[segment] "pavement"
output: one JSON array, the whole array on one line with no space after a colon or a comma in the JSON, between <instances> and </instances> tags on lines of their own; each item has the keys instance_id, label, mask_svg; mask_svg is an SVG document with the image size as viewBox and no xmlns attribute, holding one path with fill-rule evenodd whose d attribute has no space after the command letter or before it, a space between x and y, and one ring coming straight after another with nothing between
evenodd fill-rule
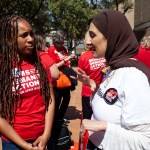
<instances>
[{"instance_id":1,"label":"pavement","mask_svg":"<svg viewBox=\"0 0 150 150\"><path fill-rule=\"evenodd\" d=\"M68 125L69 129L72 133L71 137L74 143L74 146L72 146L71 150L78 150L79 142L80 125L81 121L81 113L82 109L81 102L81 93L82 83L80 82L78 82L78 85L77 85L75 90L73 91L71 91L71 98L67 111L65 115L65 119L67 119L69 123Z\"/></svg>"}]
</instances>

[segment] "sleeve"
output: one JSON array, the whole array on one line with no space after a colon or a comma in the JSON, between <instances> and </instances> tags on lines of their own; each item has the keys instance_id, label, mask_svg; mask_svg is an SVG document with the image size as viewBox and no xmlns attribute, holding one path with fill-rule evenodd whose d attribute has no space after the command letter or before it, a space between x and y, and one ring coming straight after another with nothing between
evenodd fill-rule
<instances>
[{"instance_id":1,"label":"sleeve","mask_svg":"<svg viewBox=\"0 0 150 150\"><path fill-rule=\"evenodd\" d=\"M135 68L133 68L125 71L123 75L123 79L125 79L123 85L122 85L124 93L124 97L122 111L121 118L121 122L123 126L128 127L133 125L146 124L150 123L150 99L149 101L150 95L150 87L147 76L141 71Z\"/></svg>"},{"instance_id":2,"label":"sleeve","mask_svg":"<svg viewBox=\"0 0 150 150\"><path fill-rule=\"evenodd\" d=\"M41 54L40 56L42 63L46 68L50 68L54 63L54 62L51 58L47 53L43 53L45 54Z\"/></svg>"},{"instance_id":3,"label":"sleeve","mask_svg":"<svg viewBox=\"0 0 150 150\"><path fill-rule=\"evenodd\" d=\"M57 63L57 56L54 52L55 49L52 45L47 51L47 53L54 62L55 63Z\"/></svg>"},{"instance_id":4,"label":"sleeve","mask_svg":"<svg viewBox=\"0 0 150 150\"><path fill-rule=\"evenodd\" d=\"M144 150L149 150L150 148L150 142L149 138L141 134L141 132L137 132L129 130L127 130L117 125L110 123L108 123L107 126L107 130L106 130L104 138L101 144L104 150Z\"/></svg>"},{"instance_id":5,"label":"sleeve","mask_svg":"<svg viewBox=\"0 0 150 150\"><path fill-rule=\"evenodd\" d=\"M40 56L42 64L44 67L46 71L49 82L53 82L52 81L51 75L50 68L54 63L54 62L50 57L48 54L44 53L40 54Z\"/></svg>"}]
</instances>

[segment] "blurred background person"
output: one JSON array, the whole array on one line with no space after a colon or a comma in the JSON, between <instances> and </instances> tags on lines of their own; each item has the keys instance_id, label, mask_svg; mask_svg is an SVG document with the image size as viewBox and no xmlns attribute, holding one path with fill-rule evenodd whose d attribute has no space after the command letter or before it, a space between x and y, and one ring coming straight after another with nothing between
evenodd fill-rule
<instances>
[{"instance_id":1,"label":"blurred background person","mask_svg":"<svg viewBox=\"0 0 150 150\"><path fill-rule=\"evenodd\" d=\"M64 66L70 67L70 62L75 56L76 55L72 54L69 56L68 57L68 53L65 47L64 46L64 40L63 36L57 33L55 33L54 35L53 33L52 39L53 45L48 48L47 51L47 52L57 66L59 70L63 72L63 69L66 67ZM62 89L60 89L55 86L54 87L54 93L56 101L55 118L55 120L63 120L69 104L70 100L70 87Z\"/></svg>"},{"instance_id":2,"label":"blurred background person","mask_svg":"<svg viewBox=\"0 0 150 150\"><path fill-rule=\"evenodd\" d=\"M69 132L63 132L67 130L68 131L66 124L66 120L64 120L64 117L68 107L70 100L70 94L71 86L69 87L62 87L64 88L57 87L57 86L56 82L53 82L53 87L55 99L55 114L53 128L54 128L54 132L52 132L52 138L55 144L56 149L61 146L62 143L58 143L61 141L62 137L66 137L67 135L69 138L69 134L65 134ZM73 54L72 53L69 57L68 54L68 53L65 47L64 46L64 39L62 35L55 33L57 34L53 34L52 39L53 45L48 48L47 51L47 52L56 64L59 70L60 71L67 75L69 80L70 68L70 61L74 59L75 55ZM71 145L71 139L68 139L68 141L64 141L67 143L63 143L65 147L66 150L69 148L67 147ZM66 127L65 129L63 128ZM61 76L60 77L61 79Z\"/></svg>"},{"instance_id":3,"label":"blurred background person","mask_svg":"<svg viewBox=\"0 0 150 150\"><path fill-rule=\"evenodd\" d=\"M57 80L59 77L59 71L57 66L47 53L45 53L47 48L46 45L45 36L40 30L34 29L34 33L35 45L36 49L40 52L40 57L44 57L43 61L45 61L49 60L49 63L48 61L50 68L51 76L53 80Z\"/></svg>"},{"instance_id":4,"label":"blurred background person","mask_svg":"<svg viewBox=\"0 0 150 150\"><path fill-rule=\"evenodd\" d=\"M140 43L138 54L133 57L140 61L144 63L145 64L150 68L150 28L147 28L143 37Z\"/></svg>"},{"instance_id":5,"label":"blurred background person","mask_svg":"<svg viewBox=\"0 0 150 150\"><path fill-rule=\"evenodd\" d=\"M103 74L101 71L105 66L106 64L106 62L104 58L94 58L93 55L91 41L91 37L89 35L89 31L87 31L85 35L84 43L84 47L85 51L84 52L80 57L78 63L78 67L82 69L90 79L92 79L99 85L100 85ZM81 91L82 99L82 107L83 119L91 119L92 111L92 109L90 103L90 97L92 93L90 87L84 84L82 84L82 93Z\"/></svg>"}]
</instances>

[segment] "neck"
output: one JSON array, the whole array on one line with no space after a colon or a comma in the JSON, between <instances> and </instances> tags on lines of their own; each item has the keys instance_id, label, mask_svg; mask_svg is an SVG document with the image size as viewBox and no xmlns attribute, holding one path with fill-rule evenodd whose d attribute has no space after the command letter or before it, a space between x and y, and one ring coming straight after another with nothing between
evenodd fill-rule
<instances>
[{"instance_id":1,"label":"neck","mask_svg":"<svg viewBox=\"0 0 150 150\"><path fill-rule=\"evenodd\" d=\"M29 60L29 56L27 55L22 55L24 56L19 56L18 61L20 63L25 62L23 61L28 61Z\"/></svg>"}]
</instances>

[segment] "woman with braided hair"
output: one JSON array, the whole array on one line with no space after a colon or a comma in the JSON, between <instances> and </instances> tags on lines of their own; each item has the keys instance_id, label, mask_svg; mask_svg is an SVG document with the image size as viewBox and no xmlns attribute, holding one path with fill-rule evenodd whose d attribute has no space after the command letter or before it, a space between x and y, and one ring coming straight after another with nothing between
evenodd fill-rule
<instances>
[{"instance_id":1,"label":"woman with braided hair","mask_svg":"<svg viewBox=\"0 0 150 150\"><path fill-rule=\"evenodd\" d=\"M19 16L8 16L0 19L0 51L1 49L0 56L0 99L0 114L1 116L0 121L2 126L0 127L2 135L2 142L3 150L36 149L42 150L46 149L47 142L51 134L51 129L53 121L54 111L54 99L53 92L51 84L51 80L50 68L53 63L49 63L48 57L41 56L39 51L36 51L34 44L34 36L32 28L28 22L23 18ZM8 125L7 120L9 123Z\"/></svg>"}]
</instances>

